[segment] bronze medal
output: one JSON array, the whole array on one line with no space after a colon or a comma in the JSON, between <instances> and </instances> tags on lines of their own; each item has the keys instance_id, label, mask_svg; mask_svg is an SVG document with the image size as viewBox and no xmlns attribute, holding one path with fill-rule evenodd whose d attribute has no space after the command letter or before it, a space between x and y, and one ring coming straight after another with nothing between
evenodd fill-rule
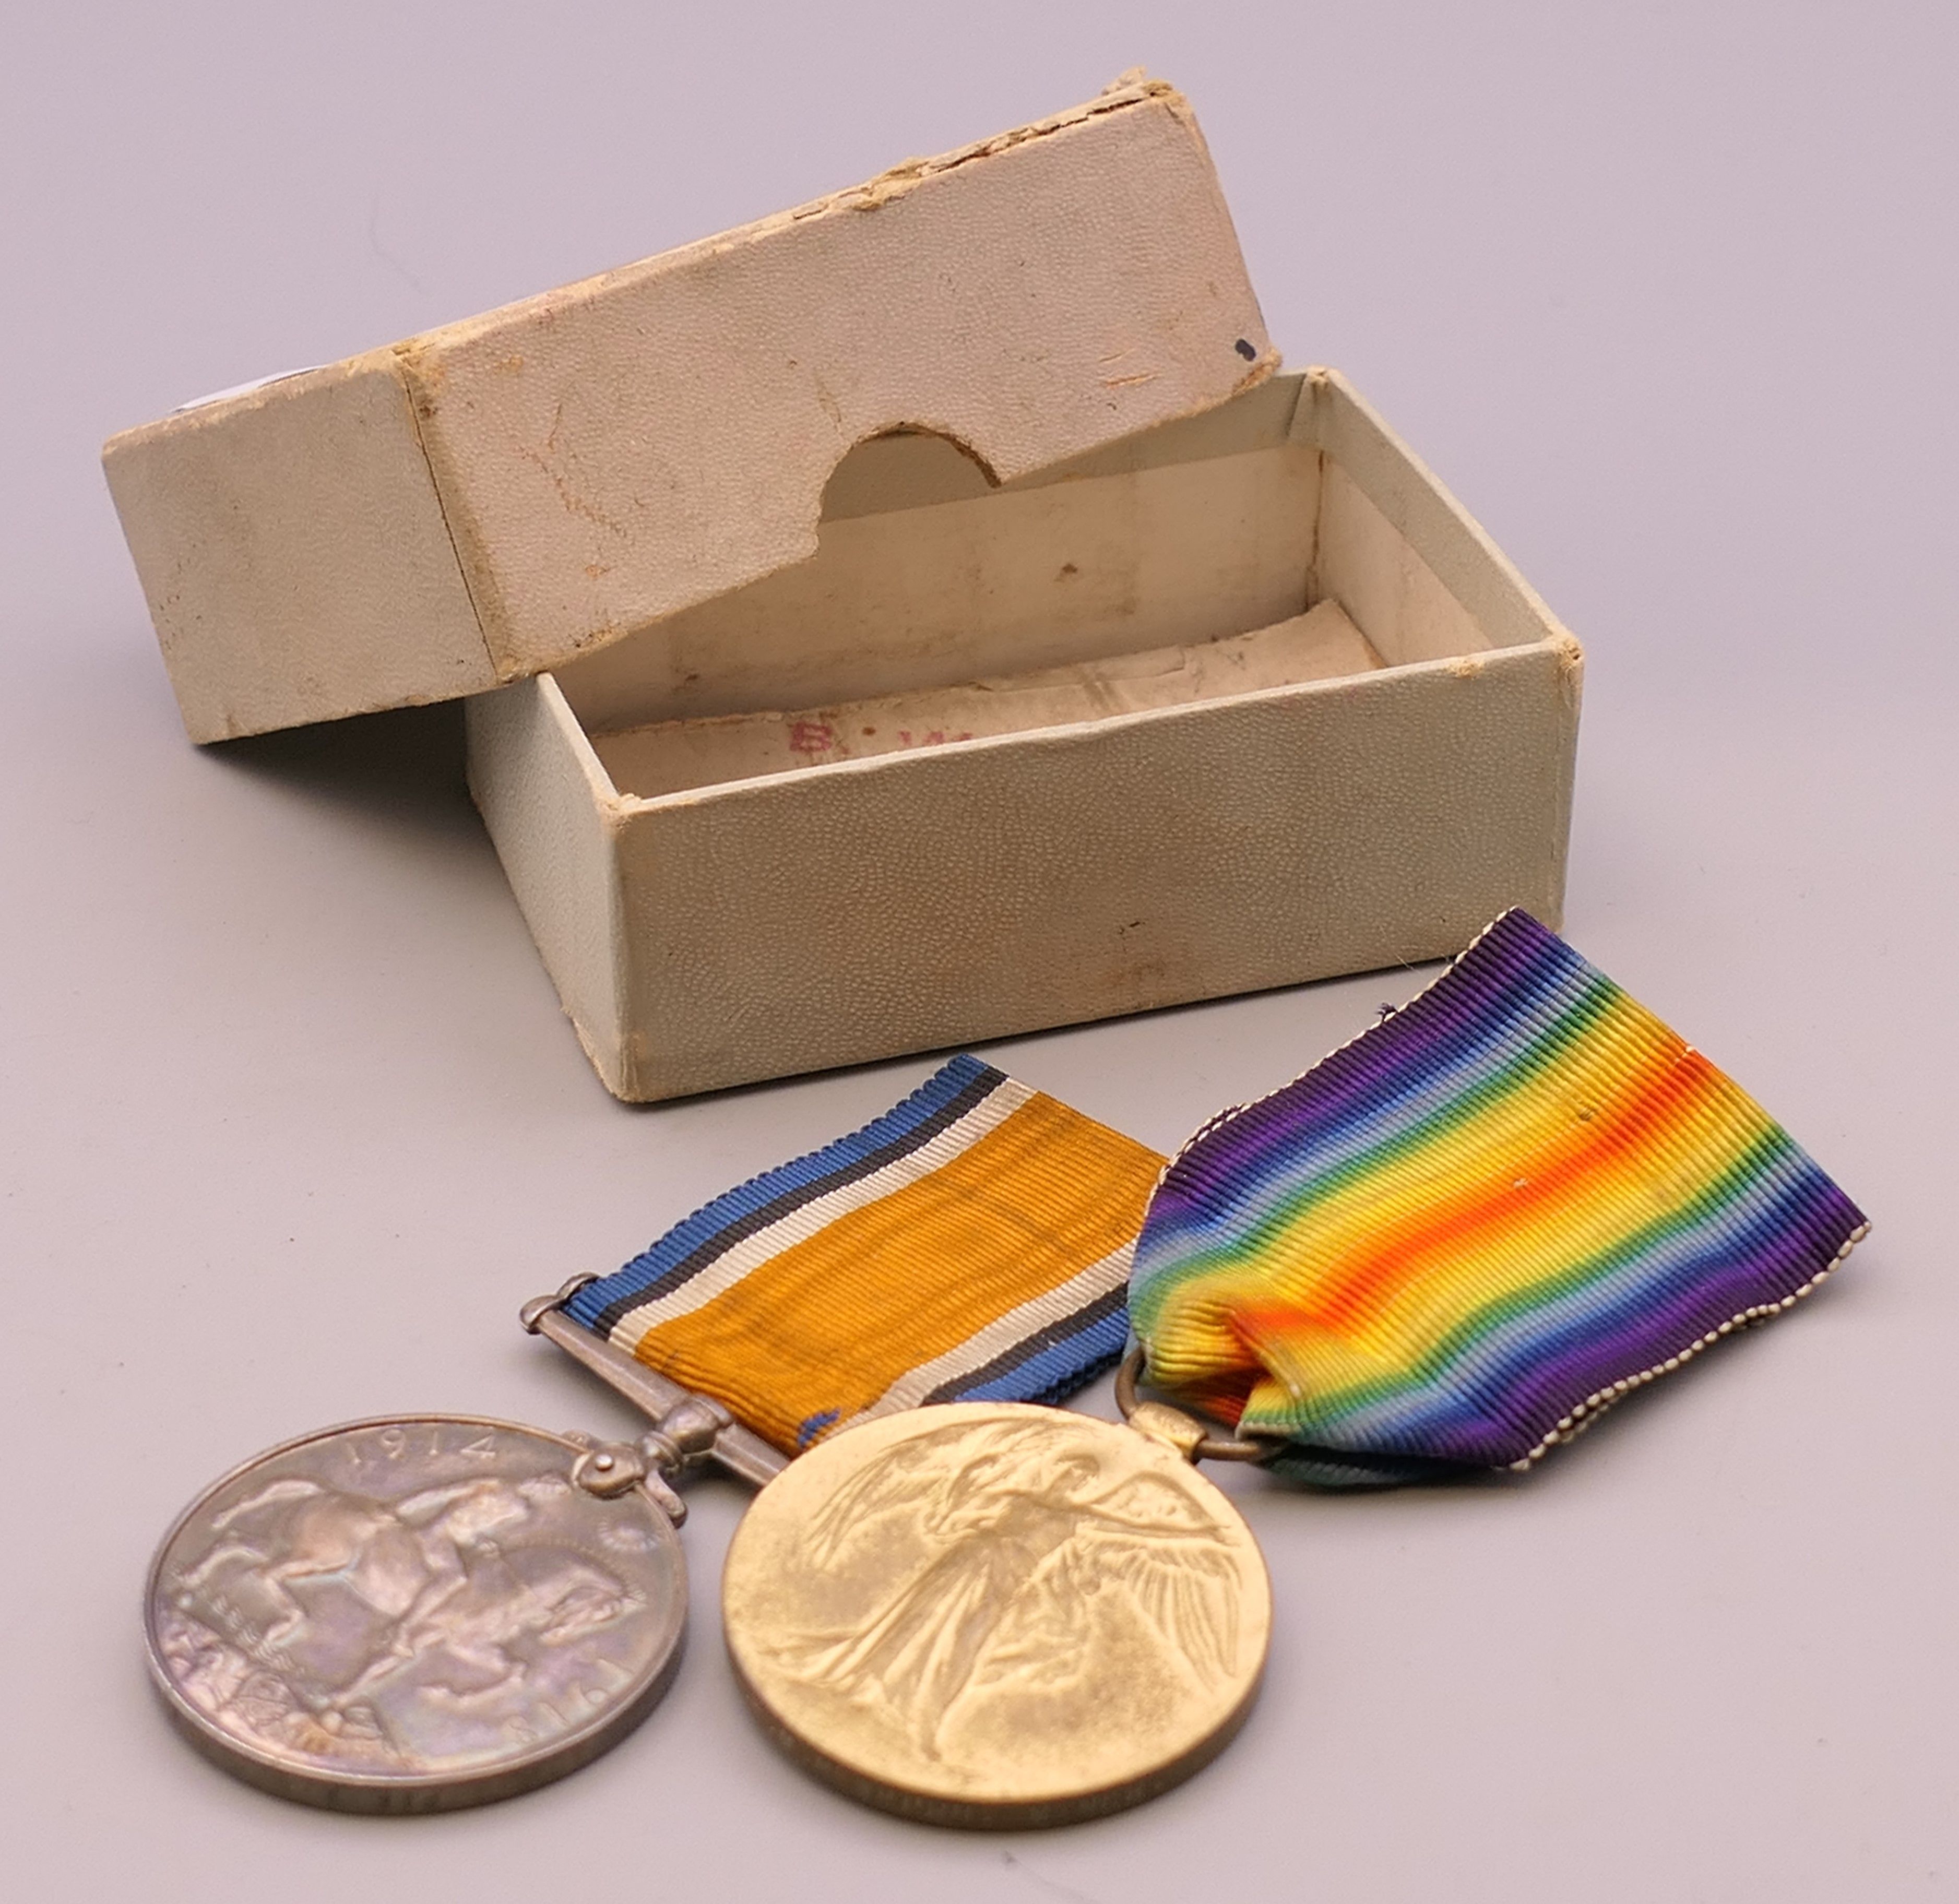
<instances>
[{"instance_id":1,"label":"bronze medal","mask_svg":"<svg viewBox=\"0 0 1959 1904\"><path fill-rule=\"evenodd\" d=\"M1228 1742L1249 1712L1266 1653L1272 1610L1268 1577L1252 1534L1227 1497L1164 1442L1107 1422L1046 1407L983 1403L945 1405L872 1421L819 1444L768 1484L744 1517L729 1550L722 1586L729 1652L747 1696L771 1734L802 1765L860 1801L932 1823L1016 1829L1087 1818L1143 1801L1197 1770Z\"/></svg>"}]
</instances>

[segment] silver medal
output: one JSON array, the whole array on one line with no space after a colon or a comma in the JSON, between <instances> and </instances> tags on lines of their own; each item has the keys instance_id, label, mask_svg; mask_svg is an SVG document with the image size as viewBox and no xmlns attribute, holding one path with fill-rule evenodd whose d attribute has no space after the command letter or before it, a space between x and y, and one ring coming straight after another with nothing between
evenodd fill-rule
<instances>
[{"instance_id":1,"label":"silver medal","mask_svg":"<svg viewBox=\"0 0 1959 1904\"><path fill-rule=\"evenodd\" d=\"M278 1795L345 1810L398 1813L448 1810L513 1795L574 1770L624 1737L656 1704L677 1666L687 1619L687 1572L677 1530L687 1510L672 1484L711 1463L758 1486L782 1470L786 1458L710 1398L694 1394L569 1322L560 1309L587 1276L523 1307L524 1327L555 1341L652 1418L637 1442L611 1444L483 1417L430 1414L373 1420L321 1430L270 1449L214 1483L182 1514L157 1551L145 1593L144 1620L151 1673L174 1721L197 1747L228 1770Z\"/></svg>"},{"instance_id":2,"label":"silver medal","mask_svg":"<svg viewBox=\"0 0 1959 1904\"><path fill-rule=\"evenodd\" d=\"M216 1483L189 1508L161 1543L149 1578L144 1613L151 1669L173 1718L200 1750L249 1781L288 1798L361 1812L414 1812L449 1808L510 1795L566 1773L607 1749L651 1709L677 1664L686 1617L686 1574L670 1495L641 1451L476 1417L430 1414L362 1422L317 1432L262 1454Z\"/></svg>"}]
</instances>

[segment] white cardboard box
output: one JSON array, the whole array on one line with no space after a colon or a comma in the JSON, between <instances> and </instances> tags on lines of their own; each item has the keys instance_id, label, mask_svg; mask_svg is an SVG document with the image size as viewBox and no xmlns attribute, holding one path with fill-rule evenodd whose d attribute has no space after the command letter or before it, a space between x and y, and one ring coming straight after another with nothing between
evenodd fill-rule
<instances>
[{"instance_id":1,"label":"white cardboard box","mask_svg":"<svg viewBox=\"0 0 1959 1904\"><path fill-rule=\"evenodd\" d=\"M212 401L112 440L104 460L191 734L199 741L467 693L471 785L567 1011L610 1089L650 1100L1452 953L1507 905L1558 918L1579 704L1580 651L1490 542L1336 375L1279 377L1201 136L1182 99L1160 84L1125 81L1083 108L729 234L364 357Z\"/></svg>"}]
</instances>

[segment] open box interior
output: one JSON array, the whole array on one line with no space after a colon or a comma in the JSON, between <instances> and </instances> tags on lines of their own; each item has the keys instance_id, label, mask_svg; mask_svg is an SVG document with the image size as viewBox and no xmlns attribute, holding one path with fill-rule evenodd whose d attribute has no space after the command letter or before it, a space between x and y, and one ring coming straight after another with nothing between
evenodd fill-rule
<instances>
[{"instance_id":1,"label":"open box interior","mask_svg":"<svg viewBox=\"0 0 1959 1904\"><path fill-rule=\"evenodd\" d=\"M1145 432L1070 463L1002 486L948 438L921 431L883 436L858 445L837 468L826 492L814 557L681 613L556 671L556 681L620 795L651 799L840 762L1475 655L1492 642L1341 465L1294 428L1302 379L1278 378L1214 411Z\"/></svg>"}]
</instances>

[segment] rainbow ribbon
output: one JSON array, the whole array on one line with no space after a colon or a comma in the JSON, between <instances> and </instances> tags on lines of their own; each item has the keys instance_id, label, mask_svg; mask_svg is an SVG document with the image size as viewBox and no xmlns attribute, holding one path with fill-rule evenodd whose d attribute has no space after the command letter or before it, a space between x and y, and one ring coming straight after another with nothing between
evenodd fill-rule
<instances>
[{"instance_id":1,"label":"rainbow ribbon","mask_svg":"<svg viewBox=\"0 0 1959 1904\"><path fill-rule=\"evenodd\" d=\"M1516 910L1503 916L1424 993L1275 1093L1212 1119L1170 1163L1151 1203L1135 1254L1129 1302L1153 1381L1250 1436L1275 1438L1278 1471L1323 1484L1383 1484L1469 1467L1526 1467L1618 1399L1741 1327L1784 1311L1819 1284L1867 1230L1863 1215L1776 1122L1722 1072L1538 921Z\"/></svg>"}]
</instances>

